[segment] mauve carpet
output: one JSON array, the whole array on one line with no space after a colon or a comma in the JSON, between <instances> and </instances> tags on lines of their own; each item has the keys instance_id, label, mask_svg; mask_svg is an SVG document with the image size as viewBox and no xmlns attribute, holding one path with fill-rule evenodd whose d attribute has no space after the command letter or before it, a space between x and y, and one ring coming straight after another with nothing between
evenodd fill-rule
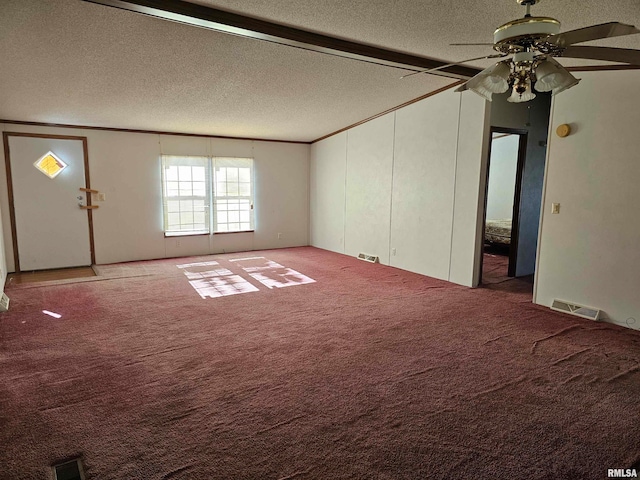
<instances>
[{"instance_id":1,"label":"mauve carpet","mask_svg":"<svg viewBox=\"0 0 640 480\"><path fill-rule=\"evenodd\" d=\"M530 303L530 295L517 290L472 289L309 247L104 266L95 281L8 287L11 311L0 315L0 479L50 479L50 464L81 455L89 479L581 479L605 479L609 468L637 467L640 457L640 332L559 314ZM185 272L201 291L245 290L249 293L201 299ZM233 262L242 257L264 257L273 262L267 270L260 269L260 260ZM316 282L271 289L264 286L311 280ZM207 261L205 266L177 267ZM55 319L42 310L62 315Z\"/></svg>"},{"instance_id":2,"label":"mauve carpet","mask_svg":"<svg viewBox=\"0 0 640 480\"><path fill-rule=\"evenodd\" d=\"M482 275L482 284L489 285L501 283L509 281L513 278L508 276L509 256L485 252L483 256Z\"/></svg>"}]
</instances>

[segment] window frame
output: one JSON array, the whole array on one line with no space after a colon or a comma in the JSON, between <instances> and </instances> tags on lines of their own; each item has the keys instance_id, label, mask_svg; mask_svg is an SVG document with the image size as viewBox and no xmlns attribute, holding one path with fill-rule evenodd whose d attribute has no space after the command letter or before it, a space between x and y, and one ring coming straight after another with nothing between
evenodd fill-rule
<instances>
[{"instance_id":1,"label":"window frame","mask_svg":"<svg viewBox=\"0 0 640 480\"><path fill-rule=\"evenodd\" d=\"M211 228L213 234L221 234L253 232L255 227L254 200L254 159L247 157L212 157L211 171L212 179L212 200L211 205L212 209ZM238 195L218 195L218 170L222 168L238 168L249 168L249 195L240 195L241 184L246 183L240 181L240 172L238 171L238 180L235 182L230 182L226 177L224 181L226 190L230 183L238 183ZM234 210L226 209L227 213L234 212L238 212L238 222L233 222L228 220L225 222L218 222L218 216L221 212L218 208L218 201L228 201L238 200L238 209ZM219 230L219 225L223 224L227 225L236 223L240 225L248 222L243 222L241 218L243 210L249 212L249 229L227 230ZM240 207L242 201L248 201L249 208L245 210ZM229 173L226 170L225 175Z\"/></svg>"},{"instance_id":2,"label":"window frame","mask_svg":"<svg viewBox=\"0 0 640 480\"><path fill-rule=\"evenodd\" d=\"M238 233L255 233L255 159L251 157L246 157L187 155L179 155L161 154L160 162L161 168L163 223L163 232L165 238L196 236L222 235ZM168 182L173 180L167 180L166 175L167 160L172 158L177 159L184 159L188 163L197 159L204 160L205 172L205 195L173 196L168 196ZM205 205L205 229L199 230L169 230L169 214L168 207L169 199L174 199L191 201L204 199ZM244 229L228 231L218 231L217 214L217 199L227 201L235 199L249 201L249 229ZM221 168L249 168L249 195L228 195L220 196L216 195L217 188L216 163L222 163ZM239 222L222 222L226 224L233 223L247 223L238 221ZM238 165L231 165L239 159ZM238 190L241 183L247 183L238 181ZM232 210L242 212L242 209Z\"/></svg>"}]
</instances>

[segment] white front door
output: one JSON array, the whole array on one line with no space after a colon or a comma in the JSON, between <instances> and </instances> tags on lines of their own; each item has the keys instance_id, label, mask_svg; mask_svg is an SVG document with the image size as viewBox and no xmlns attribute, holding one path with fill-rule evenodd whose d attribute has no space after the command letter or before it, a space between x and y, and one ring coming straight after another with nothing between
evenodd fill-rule
<instances>
[{"instance_id":1,"label":"white front door","mask_svg":"<svg viewBox=\"0 0 640 480\"><path fill-rule=\"evenodd\" d=\"M13 135L9 134L8 138L15 224L14 234L17 239L19 270L26 271L91 265L91 248L88 212L79 207L87 204L87 194L78 189L86 187L85 172L85 153L83 139L50 138ZM42 159L40 169L34 164Z\"/></svg>"}]
</instances>

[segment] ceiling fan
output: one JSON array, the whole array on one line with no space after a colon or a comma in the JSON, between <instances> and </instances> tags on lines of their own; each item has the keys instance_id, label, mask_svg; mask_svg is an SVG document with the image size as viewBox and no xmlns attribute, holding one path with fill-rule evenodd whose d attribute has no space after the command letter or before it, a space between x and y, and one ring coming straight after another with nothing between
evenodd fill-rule
<instances>
[{"instance_id":1,"label":"ceiling fan","mask_svg":"<svg viewBox=\"0 0 640 480\"><path fill-rule=\"evenodd\" d=\"M495 64L479 73L458 88L457 92L470 90L490 101L493 93L505 93L511 88L513 92L507 101L514 103L526 102L536 97L533 91L559 93L578 84L580 80L576 78L553 57L560 57L592 59L640 65L640 50L591 46L575 46L575 44L599 39L640 33L636 27L616 22L606 23L560 33L560 21L549 17L530 16L530 8L541 0L515 0L526 8L526 15L522 18L508 22L494 30L494 44L453 44L457 45L492 45L497 54L468 60L467 61L512 56ZM448 64L436 69L428 70L423 73L446 68Z\"/></svg>"}]
</instances>

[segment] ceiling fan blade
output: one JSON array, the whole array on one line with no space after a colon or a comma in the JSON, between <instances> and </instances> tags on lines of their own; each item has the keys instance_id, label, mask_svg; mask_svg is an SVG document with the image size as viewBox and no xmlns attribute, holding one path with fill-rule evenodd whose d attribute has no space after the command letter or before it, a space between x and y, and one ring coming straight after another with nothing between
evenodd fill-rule
<instances>
[{"instance_id":1,"label":"ceiling fan blade","mask_svg":"<svg viewBox=\"0 0 640 480\"><path fill-rule=\"evenodd\" d=\"M617 22L610 22L602 24L596 25L569 31L547 37L544 41L560 46L567 46L588 41L606 38L640 33L636 26L624 24Z\"/></svg>"},{"instance_id":2,"label":"ceiling fan blade","mask_svg":"<svg viewBox=\"0 0 640 480\"><path fill-rule=\"evenodd\" d=\"M591 59L615 62L625 63L633 65L640 65L640 50L605 47L589 46L569 46L561 52L561 57Z\"/></svg>"},{"instance_id":3,"label":"ceiling fan blade","mask_svg":"<svg viewBox=\"0 0 640 480\"><path fill-rule=\"evenodd\" d=\"M400 79L403 79L414 75L421 74L429 73L443 69L449 67L462 64L471 61L486 59L495 58L500 58L505 56L508 54L499 53L501 54L496 54L474 58L468 59L453 63L442 65L438 67L432 69L421 71L414 72L401 76Z\"/></svg>"},{"instance_id":4,"label":"ceiling fan blade","mask_svg":"<svg viewBox=\"0 0 640 480\"><path fill-rule=\"evenodd\" d=\"M451 43L450 46L492 46L495 44L491 43Z\"/></svg>"}]
</instances>

